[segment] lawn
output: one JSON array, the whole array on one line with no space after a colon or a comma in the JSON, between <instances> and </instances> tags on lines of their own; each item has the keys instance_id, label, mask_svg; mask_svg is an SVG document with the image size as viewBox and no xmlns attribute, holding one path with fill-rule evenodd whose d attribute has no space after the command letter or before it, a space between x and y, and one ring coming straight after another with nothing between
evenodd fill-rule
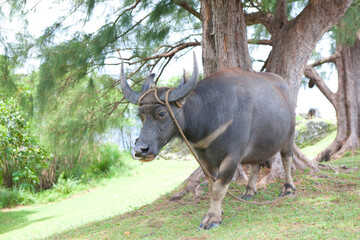
<instances>
[{"instance_id":1,"label":"lawn","mask_svg":"<svg viewBox=\"0 0 360 240\"><path fill-rule=\"evenodd\" d=\"M131 211L152 202L160 196L165 194L177 187L197 166L196 161L177 161L155 160L153 162L147 163L141 163L125 176L111 179L106 181L95 189L76 195L69 199L53 203L20 207L8 210L0 210L0 239L35 239L42 238L70 229L74 229L87 223L101 220Z\"/></svg>"}]
</instances>

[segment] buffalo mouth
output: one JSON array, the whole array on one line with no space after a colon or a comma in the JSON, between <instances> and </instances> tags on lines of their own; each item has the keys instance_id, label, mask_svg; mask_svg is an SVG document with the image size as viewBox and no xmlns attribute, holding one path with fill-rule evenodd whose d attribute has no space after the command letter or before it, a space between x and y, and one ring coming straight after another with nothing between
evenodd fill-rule
<instances>
[{"instance_id":1,"label":"buffalo mouth","mask_svg":"<svg viewBox=\"0 0 360 240\"><path fill-rule=\"evenodd\" d=\"M134 152L133 150L132 153L132 158L136 160L139 160L141 162L149 162L155 159L156 157L156 155L145 155L145 156Z\"/></svg>"}]
</instances>

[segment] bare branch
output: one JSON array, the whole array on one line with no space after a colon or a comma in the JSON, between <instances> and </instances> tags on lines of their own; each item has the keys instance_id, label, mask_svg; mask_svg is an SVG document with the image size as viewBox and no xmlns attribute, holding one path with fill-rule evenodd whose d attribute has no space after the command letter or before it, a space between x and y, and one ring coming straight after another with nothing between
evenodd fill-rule
<instances>
[{"instance_id":1,"label":"bare branch","mask_svg":"<svg viewBox=\"0 0 360 240\"><path fill-rule=\"evenodd\" d=\"M323 79L316 71L313 66L307 66L305 71L304 74L306 77L315 82L315 83L319 89L331 103L334 107L336 104L336 94L334 93L328 88Z\"/></svg>"},{"instance_id":2,"label":"bare branch","mask_svg":"<svg viewBox=\"0 0 360 240\"><path fill-rule=\"evenodd\" d=\"M186 1L176 0L172 0L173 3L181 7L190 13L201 21L201 15L200 13L195 10L197 9L192 8Z\"/></svg>"},{"instance_id":3,"label":"bare branch","mask_svg":"<svg viewBox=\"0 0 360 240\"><path fill-rule=\"evenodd\" d=\"M262 9L253 2L253 0L249 0L249 2L251 6L251 7L256 8L259 12L263 13Z\"/></svg>"},{"instance_id":4,"label":"bare branch","mask_svg":"<svg viewBox=\"0 0 360 240\"><path fill-rule=\"evenodd\" d=\"M264 25L267 30L272 34L273 32L273 30L271 26L273 21L274 17L272 14L264 12L253 12L255 13L244 14L245 20L247 26L251 26L256 24L260 24Z\"/></svg>"},{"instance_id":5,"label":"bare branch","mask_svg":"<svg viewBox=\"0 0 360 240\"><path fill-rule=\"evenodd\" d=\"M165 58L172 57L178 52L189 47L201 46L201 42L189 42L187 43L181 43L177 45L172 47L170 50L163 53L152 56L130 63L128 64L136 64L142 62L146 62L150 60L161 58Z\"/></svg>"},{"instance_id":6,"label":"bare branch","mask_svg":"<svg viewBox=\"0 0 360 240\"><path fill-rule=\"evenodd\" d=\"M272 40L262 39L248 39L248 44L253 44L264 45L268 45L272 46L273 43Z\"/></svg>"},{"instance_id":7,"label":"bare branch","mask_svg":"<svg viewBox=\"0 0 360 240\"><path fill-rule=\"evenodd\" d=\"M272 52L272 50L271 50L268 56L261 69L260 72L263 72L266 68L268 64L268 62Z\"/></svg>"},{"instance_id":8,"label":"bare branch","mask_svg":"<svg viewBox=\"0 0 360 240\"><path fill-rule=\"evenodd\" d=\"M335 54L325 58L323 58L311 64L308 65L311 67L316 67L325 63L332 63L336 64L336 58L340 55L337 53Z\"/></svg>"},{"instance_id":9,"label":"bare branch","mask_svg":"<svg viewBox=\"0 0 360 240\"><path fill-rule=\"evenodd\" d=\"M160 72L157 77L154 83L157 84L158 81L164 70L171 60L172 58L172 56L168 58L161 68Z\"/></svg>"}]
</instances>

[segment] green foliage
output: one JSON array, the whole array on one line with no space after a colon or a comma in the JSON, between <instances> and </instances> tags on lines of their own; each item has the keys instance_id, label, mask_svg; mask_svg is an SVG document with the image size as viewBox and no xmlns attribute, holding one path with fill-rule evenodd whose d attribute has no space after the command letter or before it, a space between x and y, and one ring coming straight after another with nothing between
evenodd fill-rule
<instances>
[{"instance_id":1,"label":"green foliage","mask_svg":"<svg viewBox=\"0 0 360 240\"><path fill-rule=\"evenodd\" d=\"M66 179L64 173L61 173L59 177L57 183L56 182L53 186L54 191L59 193L59 194L67 196L71 194L74 190L77 184L79 184L79 180L76 179L72 177L67 177Z\"/></svg>"},{"instance_id":2,"label":"green foliage","mask_svg":"<svg viewBox=\"0 0 360 240\"><path fill-rule=\"evenodd\" d=\"M11 96L15 94L17 90L17 88L14 82L13 75L12 73L14 69L14 64L9 57L10 56L4 55L0 55L0 83L1 87L0 92L0 98L3 98Z\"/></svg>"},{"instance_id":3,"label":"green foliage","mask_svg":"<svg viewBox=\"0 0 360 240\"><path fill-rule=\"evenodd\" d=\"M105 144L100 146L98 158L94 160L92 165L90 167L90 173L96 175L102 175L108 173L112 167L119 169L123 167L124 166L124 162L121 158L123 154L120 151L118 146L113 144Z\"/></svg>"},{"instance_id":4,"label":"green foliage","mask_svg":"<svg viewBox=\"0 0 360 240\"><path fill-rule=\"evenodd\" d=\"M350 7L341 19L339 23L335 26L332 29L333 34L333 38L336 39L336 40L338 44L351 46L355 43L356 35L359 31L360 27L360 14L359 16L360 8L360 0L354 0L351 6Z\"/></svg>"},{"instance_id":5,"label":"green foliage","mask_svg":"<svg viewBox=\"0 0 360 240\"><path fill-rule=\"evenodd\" d=\"M88 184L81 184L80 181L74 178L64 178L64 174L61 174L56 184L54 184L53 188L48 190L43 190L36 193L27 189L23 188L19 188L5 189L0 187L0 208L9 208L14 207L20 205L26 205L38 203L38 204L52 202L61 200L66 198L73 194L77 193L86 189L92 185Z\"/></svg>"},{"instance_id":6,"label":"green foliage","mask_svg":"<svg viewBox=\"0 0 360 240\"><path fill-rule=\"evenodd\" d=\"M35 137L29 126L23 118L19 111L19 107L14 99L10 99L9 101L0 100L0 178L2 183L7 187L12 187L16 186L35 190L39 183L39 177L41 173L41 170L47 167L50 156L48 152L39 144L39 140Z\"/></svg>"},{"instance_id":7,"label":"green foliage","mask_svg":"<svg viewBox=\"0 0 360 240\"><path fill-rule=\"evenodd\" d=\"M82 174L85 174L86 169L96 161L100 149L99 144L100 136L106 132L111 127L118 128L123 126L131 120L121 117L125 110L126 105L118 105L119 94L117 90L113 88L115 80L109 76L104 75L100 76L93 75L92 77L85 77L80 80L60 98L56 96L52 95L44 108L42 113L39 117L39 122L42 129L38 133L43 142L47 143L49 149L57 159L58 168L67 173L67 168L77 172L71 172L80 178ZM108 113L112 113L111 117Z\"/></svg>"},{"instance_id":8,"label":"green foliage","mask_svg":"<svg viewBox=\"0 0 360 240\"><path fill-rule=\"evenodd\" d=\"M0 186L0 209L2 208L6 208L15 206L18 204L19 200L19 195L17 191L5 189Z\"/></svg>"}]
</instances>

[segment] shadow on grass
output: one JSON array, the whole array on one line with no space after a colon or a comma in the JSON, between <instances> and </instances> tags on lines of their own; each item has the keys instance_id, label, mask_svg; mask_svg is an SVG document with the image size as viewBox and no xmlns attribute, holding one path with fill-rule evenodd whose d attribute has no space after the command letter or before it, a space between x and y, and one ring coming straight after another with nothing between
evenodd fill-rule
<instances>
[{"instance_id":1,"label":"shadow on grass","mask_svg":"<svg viewBox=\"0 0 360 240\"><path fill-rule=\"evenodd\" d=\"M32 214L36 213L36 211L21 210L19 211L10 211L8 212L0 211L0 234L3 234L14 230L19 229L31 224L49 219L54 217L46 217L39 219L29 220L28 216Z\"/></svg>"}]
</instances>

